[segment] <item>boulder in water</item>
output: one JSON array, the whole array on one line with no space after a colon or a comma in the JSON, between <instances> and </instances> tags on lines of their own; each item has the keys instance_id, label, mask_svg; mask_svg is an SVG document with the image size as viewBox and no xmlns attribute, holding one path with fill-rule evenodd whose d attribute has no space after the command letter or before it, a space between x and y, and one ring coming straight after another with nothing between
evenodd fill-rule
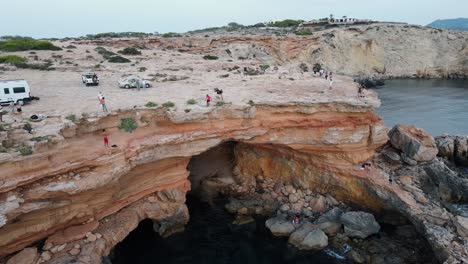
<instances>
[{"instance_id":1,"label":"boulder in water","mask_svg":"<svg viewBox=\"0 0 468 264\"><path fill-rule=\"evenodd\" d=\"M401 151L402 151L402 156L404 161L409 164L413 166L415 162L427 162L433 160L436 156L438 152L437 147L433 138L423 130L415 127L416 126L402 125L397 125L391 129L389 133L390 143L391 141L392 146Z\"/></svg>"},{"instance_id":2,"label":"boulder in water","mask_svg":"<svg viewBox=\"0 0 468 264\"><path fill-rule=\"evenodd\" d=\"M285 216L281 215L273 218L268 219L265 223L266 227L271 231L273 235L280 236L289 236L295 229L294 225L285 217Z\"/></svg>"},{"instance_id":3,"label":"boulder in water","mask_svg":"<svg viewBox=\"0 0 468 264\"><path fill-rule=\"evenodd\" d=\"M340 216L341 216L343 212L340 208L336 207L335 207L319 217L316 222L319 228L323 231L328 235L336 235L339 231L340 230L342 225L340 221Z\"/></svg>"},{"instance_id":4,"label":"boulder in water","mask_svg":"<svg viewBox=\"0 0 468 264\"><path fill-rule=\"evenodd\" d=\"M302 226L292 233L288 241L288 242L292 244L300 249L307 250L312 250L312 249L316 250L324 248L328 245L328 238L324 232L320 229L315 226L315 227L309 222L305 222Z\"/></svg>"},{"instance_id":5,"label":"boulder in water","mask_svg":"<svg viewBox=\"0 0 468 264\"><path fill-rule=\"evenodd\" d=\"M365 238L371 235L379 232L380 226L377 222L372 214L364 212L348 212L341 215L340 219L344 226L345 234L351 237Z\"/></svg>"}]
</instances>

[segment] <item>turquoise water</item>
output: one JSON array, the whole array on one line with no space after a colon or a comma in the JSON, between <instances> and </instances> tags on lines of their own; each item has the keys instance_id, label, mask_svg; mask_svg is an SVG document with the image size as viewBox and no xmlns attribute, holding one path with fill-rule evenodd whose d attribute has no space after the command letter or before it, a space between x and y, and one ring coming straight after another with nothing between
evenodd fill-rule
<instances>
[{"instance_id":1,"label":"turquoise water","mask_svg":"<svg viewBox=\"0 0 468 264\"><path fill-rule=\"evenodd\" d=\"M376 111L383 119L386 126L390 128L399 123L406 124L411 124L421 128L428 132L433 136L443 135L443 133L454 134L468 135L468 80L416 80L405 79L401 80L392 80L386 81L385 86L374 89L379 93L379 97L382 102L382 106Z\"/></svg>"}]
</instances>

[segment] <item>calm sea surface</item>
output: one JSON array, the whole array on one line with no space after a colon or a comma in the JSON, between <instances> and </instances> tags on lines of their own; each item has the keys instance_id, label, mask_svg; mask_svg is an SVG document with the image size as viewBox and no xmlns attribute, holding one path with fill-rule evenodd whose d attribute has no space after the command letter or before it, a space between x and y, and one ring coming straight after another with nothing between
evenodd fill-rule
<instances>
[{"instance_id":1,"label":"calm sea surface","mask_svg":"<svg viewBox=\"0 0 468 264\"><path fill-rule=\"evenodd\" d=\"M468 80L392 80L386 82L385 86L380 87L376 89L382 102L382 106L376 111L383 119L387 127L391 128L396 124L411 124L424 129L433 136L443 135L443 133L468 135Z\"/></svg>"}]
</instances>

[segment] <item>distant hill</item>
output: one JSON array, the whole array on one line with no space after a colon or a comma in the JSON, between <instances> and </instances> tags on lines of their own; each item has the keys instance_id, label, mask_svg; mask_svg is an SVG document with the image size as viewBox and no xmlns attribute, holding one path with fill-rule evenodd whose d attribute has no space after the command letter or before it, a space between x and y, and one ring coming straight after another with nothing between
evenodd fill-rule
<instances>
[{"instance_id":1,"label":"distant hill","mask_svg":"<svg viewBox=\"0 0 468 264\"><path fill-rule=\"evenodd\" d=\"M437 20L427 25L429 27L445 29L458 30L468 31L468 18L458 18L456 19L447 19Z\"/></svg>"}]
</instances>

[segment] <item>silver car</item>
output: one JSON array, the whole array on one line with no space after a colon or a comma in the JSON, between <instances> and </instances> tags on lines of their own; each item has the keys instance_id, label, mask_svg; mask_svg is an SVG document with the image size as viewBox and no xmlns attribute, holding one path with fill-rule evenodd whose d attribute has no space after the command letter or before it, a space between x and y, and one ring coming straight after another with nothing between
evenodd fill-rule
<instances>
[{"instance_id":1,"label":"silver car","mask_svg":"<svg viewBox=\"0 0 468 264\"><path fill-rule=\"evenodd\" d=\"M151 87L151 84L147 81L135 76L131 76L122 79L118 81L119 87L122 88L128 89L133 88L137 88L138 84L140 87L141 88L147 88Z\"/></svg>"}]
</instances>

